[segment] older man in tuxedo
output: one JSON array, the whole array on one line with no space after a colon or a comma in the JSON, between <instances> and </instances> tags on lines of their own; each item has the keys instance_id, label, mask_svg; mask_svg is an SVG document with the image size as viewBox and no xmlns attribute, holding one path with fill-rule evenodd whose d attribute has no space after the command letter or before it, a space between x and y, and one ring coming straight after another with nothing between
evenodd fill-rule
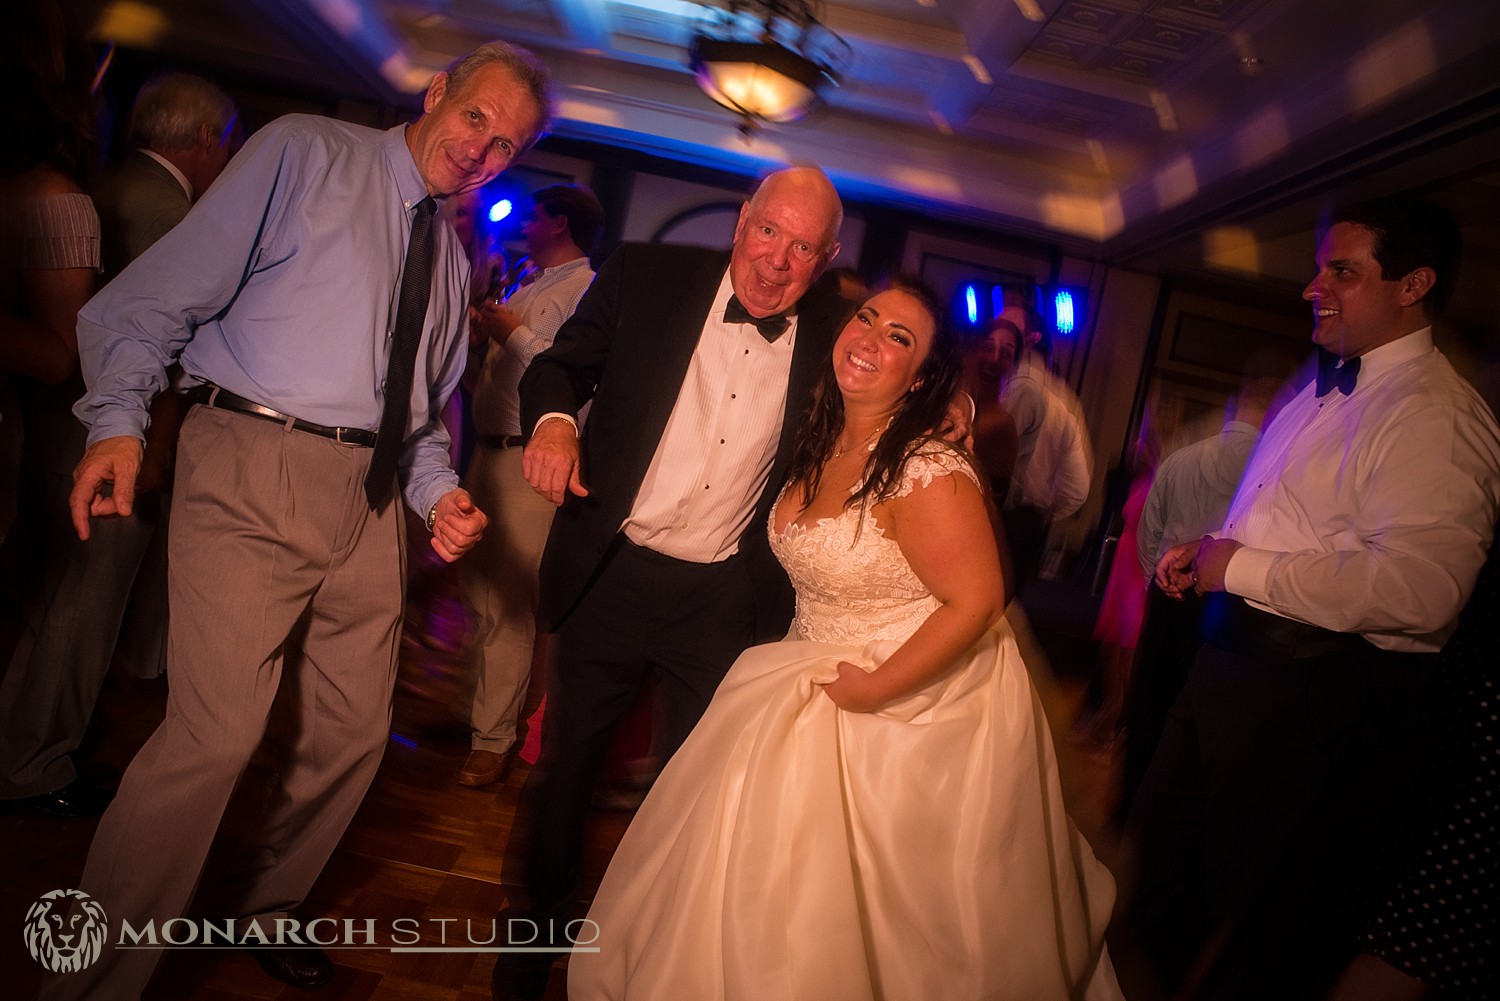
<instances>
[{"instance_id":1,"label":"older man in tuxedo","mask_svg":"<svg viewBox=\"0 0 1500 1001\"><path fill-rule=\"evenodd\" d=\"M837 252L842 208L831 182L817 169L802 167L771 174L741 209L730 254L689 247L626 245L609 258L551 349L536 358L521 383L525 474L536 489L560 505L542 562L539 618L558 637L558 663L544 730L542 756L525 789L507 868L523 893L511 915L536 921L544 944L564 949L568 942L548 935L575 902L585 814L612 728L648 679L655 681L661 752L670 756L699 718L729 666L748 645L783 636L791 617L791 586L769 550L764 522L784 475L794 432L847 307L830 282L815 284ZM496 997L542 996L551 956L504 956L495 974ZM581 439L575 431L574 414L592 399L592 411Z\"/></svg>"}]
</instances>

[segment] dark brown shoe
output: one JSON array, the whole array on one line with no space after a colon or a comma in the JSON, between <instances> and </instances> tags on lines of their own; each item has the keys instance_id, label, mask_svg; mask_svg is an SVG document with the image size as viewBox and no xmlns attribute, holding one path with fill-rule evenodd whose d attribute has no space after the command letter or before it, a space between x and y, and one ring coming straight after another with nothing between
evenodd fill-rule
<instances>
[{"instance_id":1,"label":"dark brown shoe","mask_svg":"<svg viewBox=\"0 0 1500 1001\"><path fill-rule=\"evenodd\" d=\"M73 818L98 817L103 813L115 796L115 790L102 787L86 776L80 776L66 786L50 793L9 801L16 806L28 808L57 816Z\"/></svg>"},{"instance_id":2,"label":"dark brown shoe","mask_svg":"<svg viewBox=\"0 0 1500 1001\"><path fill-rule=\"evenodd\" d=\"M283 983L302 989L311 989L320 987L333 980L334 968L330 958L323 950L315 948L285 948L252 946L249 950L258 965L265 974Z\"/></svg>"},{"instance_id":3,"label":"dark brown shoe","mask_svg":"<svg viewBox=\"0 0 1500 1001\"><path fill-rule=\"evenodd\" d=\"M504 781L508 776L514 764L515 756L514 751L499 753L474 748L470 753L458 777L458 783L463 786L477 788Z\"/></svg>"}]
</instances>

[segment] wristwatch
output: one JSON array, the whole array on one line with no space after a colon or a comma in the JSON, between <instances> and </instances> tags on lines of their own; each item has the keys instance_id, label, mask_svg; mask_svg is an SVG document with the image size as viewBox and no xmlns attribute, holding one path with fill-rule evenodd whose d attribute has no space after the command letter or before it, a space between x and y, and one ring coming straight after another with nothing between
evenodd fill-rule
<instances>
[{"instance_id":1,"label":"wristwatch","mask_svg":"<svg viewBox=\"0 0 1500 1001\"><path fill-rule=\"evenodd\" d=\"M426 521L426 527L430 534L434 532L438 504L434 503L428 514Z\"/></svg>"}]
</instances>

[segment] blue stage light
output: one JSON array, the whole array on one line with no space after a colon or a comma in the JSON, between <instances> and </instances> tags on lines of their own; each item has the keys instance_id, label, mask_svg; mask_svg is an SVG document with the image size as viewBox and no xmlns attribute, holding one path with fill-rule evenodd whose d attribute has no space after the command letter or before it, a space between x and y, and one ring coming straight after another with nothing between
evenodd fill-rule
<instances>
[{"instance_id":1,"label":"blue stage light","mask_svg":"<svg viewBox=\"0 0 1500 1001\"><path fill-rule=\"evenodd\" d=\"M1054 298L1054 306L1055 328L1058 334L1069 336L1073 334L1075 327L1075 319L1074 298L1071 290L1064 288L1059 288L1056 292Z\"/></svg>"},{"instance_id":2,"label":"blue stage light","mask_svg":"<svg viewBox=\"0 0 1500 1001\"><path fill-rule=\"evenodd\" d=\"M977 324L979 320L978 312L977 293L975 286L971 284L965 287L964 294L968 322L971 326Z\"/></svg>"},{"instance_id":3,"label":"blue stage light","mask_svg":"<svg viewBox=\"0 0 1500 1001\"><path fill-rule=\"evenodd\" d=\"M493 223L498 223L505 219L511 214L513 207L511 200L503 198L494 203L491 207L488 214L489 221Z\"/></svg>"}]
</instances>

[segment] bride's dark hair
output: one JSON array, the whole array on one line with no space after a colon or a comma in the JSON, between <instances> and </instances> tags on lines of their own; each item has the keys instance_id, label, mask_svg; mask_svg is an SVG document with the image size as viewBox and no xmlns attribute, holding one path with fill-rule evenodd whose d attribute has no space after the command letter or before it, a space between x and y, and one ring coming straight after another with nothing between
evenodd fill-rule
<instances>
[{"instance_id":1,"label":"bride's dark hair","mask_svg":"<svg viewBox=\"0 0 1500 1001\"><path fill-rule=\"evenodd\" d=\"M898 290L917 300L934 322L934 335L929 353L917 372L917 385L905 398L867 460L862 486L850 496L845 506L888 500L899 484L901 470L907 458L921 445L935 438L946 419L948 405L957 390L962 364L959 346L939 296L924 282L912 276L898 275L883 287L874 290L866 300L883 291ZM806 420L797 434L788 473L789 481L800 489L802 505L805 509L817 492L825 462L832 456L845 421L843 398L838 386L831 354L823 364Z\"/></svg>"}]
</instances>

